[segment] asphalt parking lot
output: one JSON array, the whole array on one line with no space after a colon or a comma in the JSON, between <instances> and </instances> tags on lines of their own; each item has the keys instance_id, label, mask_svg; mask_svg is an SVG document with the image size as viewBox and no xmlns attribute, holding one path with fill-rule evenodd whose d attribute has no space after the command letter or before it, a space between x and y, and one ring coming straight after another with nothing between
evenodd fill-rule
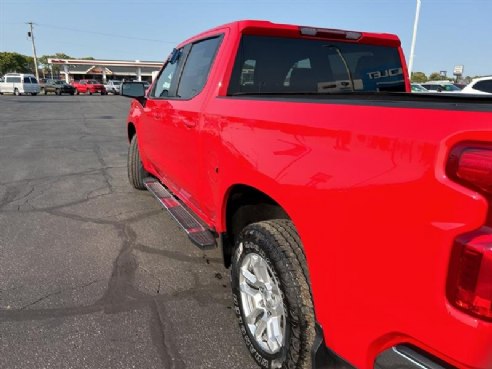
<instances>
[{"instance_id":1,"label":"asphalt parking lot","mask_svg":"<svg viewBox=\"0 0 492 369\"><path fill-rule=\"evenodd\" d=\"M129 100L118 96L0 96L0 368L169 368L256 369L244 346L233 313L228 270L224 269L218 250L205 253L194 247L179 227L148 192L133 190L128 183L126 168L127 145L125 121Z\"/></svg>"}]
</instances>

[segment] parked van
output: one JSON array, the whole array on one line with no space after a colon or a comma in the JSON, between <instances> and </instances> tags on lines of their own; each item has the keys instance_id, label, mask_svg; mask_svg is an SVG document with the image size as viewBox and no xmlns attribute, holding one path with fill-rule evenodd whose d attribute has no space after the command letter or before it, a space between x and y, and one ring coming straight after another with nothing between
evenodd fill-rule
<instances>
[{"instance_id":1,"label":"parked van","mask_svg":"<svg viewBox=\"0 0 492 369\"><path fill-rule=\"evenodd\" d=\"M9 73L3 76L3 82L0 82L0 94L11 93L18 96L18 95L25 94L37 95L40 91L40 87L34 75L28 74Z\"/></svg>"}]
</instances>

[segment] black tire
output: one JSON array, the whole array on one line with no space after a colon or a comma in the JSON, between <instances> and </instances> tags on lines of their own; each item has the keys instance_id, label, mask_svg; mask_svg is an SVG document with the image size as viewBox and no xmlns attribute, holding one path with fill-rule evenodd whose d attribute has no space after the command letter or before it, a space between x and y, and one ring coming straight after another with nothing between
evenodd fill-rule
<instances>
[{"instance_id":1,"label":"black tire","mask_svg":"<svg viewBox=\"0 0 492 369\"><path fill-rule=\"evenodd\" d=\"M235 306L235 311L239 322L240 330L250 353L259 366L263 368L304 369L312 369L311 350L315 337L315 319L306 261L300 239L291 221L283 219L278 219L251 224L242 230L237 240L231 268L233 297ZM257 253L265 260L275 276L280 288L286 313L286 320L284 345L276 354L270 354L261 348L251 333L246 323L242 305L239 283L240 266L245 256L250 253Z\"/></svg>"},{"instance_id":2,"label":"black tire","mask_svg":"<svg viewBox=\"0 0 492 369\"><path fill-rule=\"evenodd\" d=\"M137 135L134 135L131 140L128 151L128 158L127 165L129 182L135 189L142 190L146 190L143 180L150 175L144 169L141 161L140 156L137 139Z\"/></svg>"},{"instance_id":3,"label":"black tire","mask_svg":"<svg viewBox=\"0 0 492 369\"><path fill-rule=\"evenodd\" d=\"M72 96L76 93L73 91L69 93L71 94L69 95L73 95Z\"/></svg>"},{"instance_id":4,"label":"black tire","mask_svg":"<svg viewBox=\"0 0 492 369\"><path fill-rule=\"evenodd\" d=\"M32 96L36 96L38 94L36 93L31 93Z\"/></svg>"}]
</instances>

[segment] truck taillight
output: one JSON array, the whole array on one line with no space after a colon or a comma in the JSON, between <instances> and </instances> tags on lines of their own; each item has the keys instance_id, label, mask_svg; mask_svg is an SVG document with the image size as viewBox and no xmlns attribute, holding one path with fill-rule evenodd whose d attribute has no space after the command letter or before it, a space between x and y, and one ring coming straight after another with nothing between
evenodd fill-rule
<instances>
[{"instance_id":1,"label":"truck taillight","mask_svg":"<svg viewBox=\"0 0 492 369\"><path fill-rule=\"evenodd\" d=\"M480 144L472 144L468 145L464 144L457 147L452 151L447 168L447 173L451 178L464 185L482 192L487 196L492 195L492 146Z\"/></svg>"},{"instance_id":2,"label":"truck taillight","mask_svg":"<svg viewBox=\"0 0 492 369\"><path fill-rule=\"evenodd\" d=\"M490 206L492 205L492 145L479 143L464 143L454 148L451 153L446 170L448 177L468 188L478 191L489 201L489 208L486 225L476 231L459 236L455 241L451 257L447 288L447 296L452 305L475 317L492 322L492 235Z\"/></svg>"},{"instance_id":3,"label":"truck taillight","mask_svg":"<svg viewBox=\"0 0 492 369\"><path fill-rule=\"evenodd\" d=\"M454 306L473 316L492 322L492 229L488 227L484 227L478 231L459 237L455 242L450 265L450 271L447 288L448 299Z\"/></svg>"}]
</instances>

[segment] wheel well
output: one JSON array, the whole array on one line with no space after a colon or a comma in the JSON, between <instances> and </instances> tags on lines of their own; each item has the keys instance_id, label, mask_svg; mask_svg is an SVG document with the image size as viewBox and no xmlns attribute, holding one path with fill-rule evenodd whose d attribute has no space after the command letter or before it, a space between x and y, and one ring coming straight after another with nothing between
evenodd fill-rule
<instances>
[{"instance_id":1,"label":"wheel well","mask_svg":"<svg viewBox=\"0 0 492 369\"><path fill-rule=\"evenodd\" d=\"M127 131L128 133L128 140L131 141L131 140L136 133L136 130L134 124L130 122L131 123L128 123Z\"/></svg>"},{"instance_id":2,"label":"wheel well","mask_svg":"<svg viewBox=\"0 0 492 369\"><path fill-rule=\"evenodd\" d=\"M227 232L222 235L222 248L224 263L226 267L230 267L235 240L243 228L252 223L273 219L290 219L285 210L273 199L264 193L252 187L244 185L237 185L231 189L228 199L226 209L226 226Z\"/></svg>"}]
</instances>

